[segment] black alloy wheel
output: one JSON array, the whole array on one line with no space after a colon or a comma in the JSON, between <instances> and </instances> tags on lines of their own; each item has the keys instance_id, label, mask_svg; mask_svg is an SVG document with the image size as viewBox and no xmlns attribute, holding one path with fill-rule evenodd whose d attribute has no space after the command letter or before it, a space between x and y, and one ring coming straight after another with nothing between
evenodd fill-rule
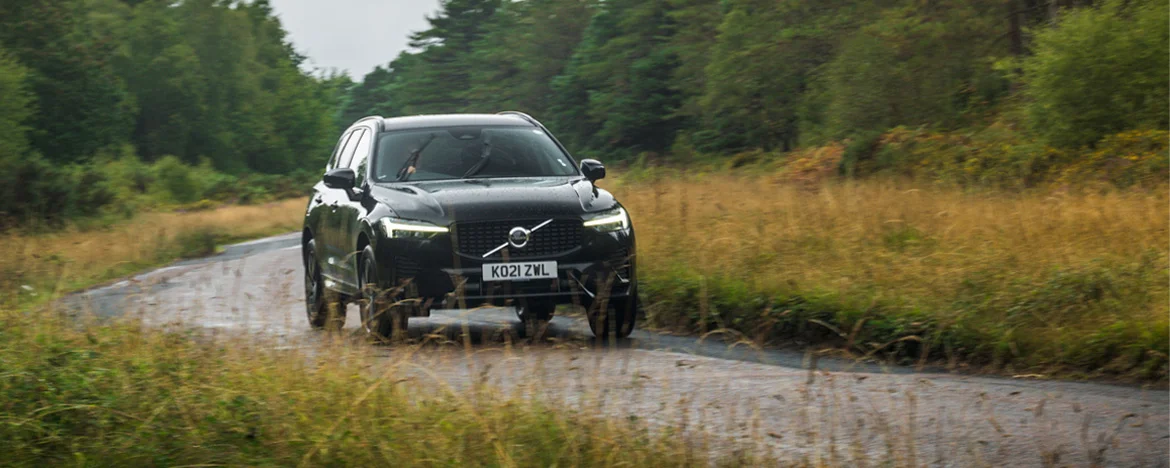
<instances>
[{"instance_id":1,"label":"black alloy wheel","mask_svg":"<svg viewBox=\"0 0 1170 468\"><path fill-rule=\"evenodd\" d=\"M599 298L587 308L587 321L592 332L596 338L603 341L611 338L618 339L625 339L631 334L635 325L636 315L636 302L630 298L613 299L605 300Z\"/></svg>"},{"instance_id":2,"label":"black alloy wheel","mask_svg":"<svg viewBox=\"0 0 1170 468\"><path fill-rule=\"evenodd\" d=\"M379 279L376 259L372 247L367 246L361 253L359 259L359 280L361 295L359 307L363 328L378 340L403 341L408 337L408 307L402 303L401 291L397 289L384 289Z\"/></svg>"}]
</instances>

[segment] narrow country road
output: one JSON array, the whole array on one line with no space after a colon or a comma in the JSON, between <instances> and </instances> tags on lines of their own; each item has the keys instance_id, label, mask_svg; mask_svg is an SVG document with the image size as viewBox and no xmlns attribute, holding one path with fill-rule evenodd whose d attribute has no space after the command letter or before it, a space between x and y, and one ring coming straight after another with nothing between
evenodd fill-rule
<instances>
[{"instance_id":1,"label":"narrow country road","mask_svg":"<svg viewBox=\"0 0 1170 468\"><path fill-rule=\"evenodd\" d=\"M812 372L803 353L728 345L723 342L637 331L630 340L602 348L587 346L588 328L581 318L555 317L547 342L529 346L509 345L518 321L509 310L485 309L470 311L436 311L430 319L411 319L412 338L441 337L459 346L436 346L412 359L455 388L483 378L504 389L537 388L542 397L577 408L595 408L613 417L641 419L656 424L683 425L717 450L748 446L768 450L782 461L807 459L840 465L951 466L1072 466L1167 467L1170 444L1170 400L1166 391L1099 384L974 377L821 358ZM288 235L232 246L217 257L185 262L70 297L66 305L104 317L137 317L154 326L178 325L257 335L290 346L311 348L328 334L310 330L305 322L298 235ZM356 312L351 305L345 330L358 334ZM394 349L370 345L371 352L392 356Z\"/></svg>"}]
</instances>

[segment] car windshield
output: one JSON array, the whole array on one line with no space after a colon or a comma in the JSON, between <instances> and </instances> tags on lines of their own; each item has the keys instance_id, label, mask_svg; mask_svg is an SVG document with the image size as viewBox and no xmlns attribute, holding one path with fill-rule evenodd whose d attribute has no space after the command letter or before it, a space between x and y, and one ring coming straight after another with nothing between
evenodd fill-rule
<instances>
[{"instance_id":1,"label":"car windshield","mask_svg":"<svg viewBox=\"0 0 1170 468\"><path fill-rule=\"evenodd\" d=\"M568 157L544 131L530 127L484 126L480 127L458 127L392 132L380 137L373 167L375 180L379 182L440 180L470 178L569 176L578 173Z\"/></svg>"}]
</instances>

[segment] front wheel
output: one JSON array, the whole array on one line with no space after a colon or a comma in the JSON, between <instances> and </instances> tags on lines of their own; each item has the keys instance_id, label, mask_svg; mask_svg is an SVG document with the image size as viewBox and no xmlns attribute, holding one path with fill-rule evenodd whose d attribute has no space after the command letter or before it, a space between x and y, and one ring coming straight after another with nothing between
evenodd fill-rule
<instances>
[{"instance_id":1,"label":"front wheel","mask_svg":"<svg viewBox=\"0 0 1170 468\"><path fill-rule=\"evenodd\" d=\"M359 259L359 280L361 295L359 309L363 327L368 333L380 340L389 340L402 341L408 336L408 308L401 303L401 290L389 289L384 289L379 277L377 264L372 247L367 246L361 253Z\"/></svg>"},{"instance_id":2,"label":"front wheel","mask_svg":"<svg viewBox=\"0 0 1170 468\"><path fill-rule=\"evenodd\" d=\"M589 326L595 337L602 340L610 338L623 339L628 337L633 331L636 317L636 300L625 298L598 302L589 306L587 315Z\"/></svg>"},{"instance_id":3,"label":"front wheel","mask_svg":"<svg viewBox=\"0 0 1170 468\"><path fill-rule=\"evenodd\" d=\"M344 326L345 318L344 304L339 299L336 294L326 290L315 248L315 240L310 240L303 246L305 295L307 318L311 327L315 329L340 329Z\"/></svg>"}]
</instances>

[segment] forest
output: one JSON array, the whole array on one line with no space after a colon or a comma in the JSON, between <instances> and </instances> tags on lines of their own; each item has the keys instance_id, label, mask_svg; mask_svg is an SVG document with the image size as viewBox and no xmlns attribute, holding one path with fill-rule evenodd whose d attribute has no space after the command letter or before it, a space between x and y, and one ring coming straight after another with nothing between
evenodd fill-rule
<instances>
[{"instance_id":1,"label":"forest","mask_svg":"<svg viewBox=\"0 0 1170 468\"><path fill-rule=\"evenodd\" d=\"M772 163L796 162L812 148L836 148L824 162L836 178L888 173L948 183L1024 189L1055 184L1147 185L1165 183L1170 101L1170 9L1162 0L514 0L443 0L425 30L410 32L411 48L357 80L340 71L309 69L267 0L0 0L0 198L0 227L130 214L157 206L192 206L204 201L247 202L301 194L317 176L339 132L361 116L522 110L545 122L575 154L633 166Z\"/></svg>"}]
</instances>

